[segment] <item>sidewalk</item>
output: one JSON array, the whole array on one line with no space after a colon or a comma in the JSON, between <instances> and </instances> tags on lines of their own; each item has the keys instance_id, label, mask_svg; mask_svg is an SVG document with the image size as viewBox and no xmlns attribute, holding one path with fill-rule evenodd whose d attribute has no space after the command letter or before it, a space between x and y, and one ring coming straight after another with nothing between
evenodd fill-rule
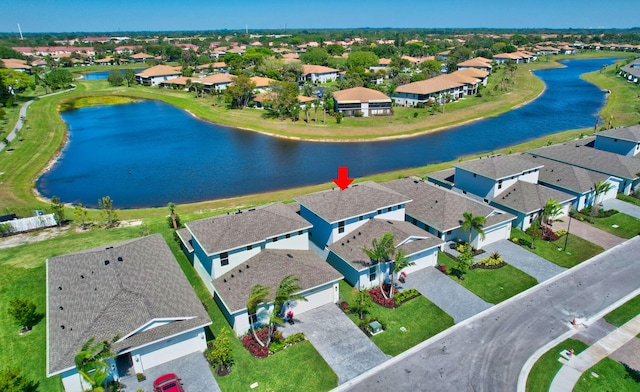
<instances>
[{"instance_id":1,"label":"sidewalk","mask_svg":"<svg viewBox=\"0 0 640 392\"><path fill-rule=\"evenodd\" d=\"M559 372L555 375L549 390L551 392L558 392L571 391L583 373L603 359L608 356L634 338L640 333L640 314L614 331L607 335L578 355L568 358L570 360L560 359L563 365Z\"/></svg>"}]
</instances>

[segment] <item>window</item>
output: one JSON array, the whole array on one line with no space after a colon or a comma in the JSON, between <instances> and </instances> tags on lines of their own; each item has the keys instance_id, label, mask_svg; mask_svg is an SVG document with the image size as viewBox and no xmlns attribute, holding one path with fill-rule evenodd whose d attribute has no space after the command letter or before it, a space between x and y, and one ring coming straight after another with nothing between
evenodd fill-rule
<instances>
[{"instance_id":1,"label":"window","mask_svg":"<svg viewBox=\"0 0 640 392\"><path fill-rule=\"evenodd\" d=\"M246 248L246 250L251 250L252 249L252 245L248 245Z\"/></svg>"},{"instance_id":2,"label":"window","mask_svg":"<svg viewBox=\"0 0 640 392\"><path fill-rule=\"evenodd\" d=\"M498 189L501 189L502 187L502 180L499 180L498 183Z\"/></svg>"},{"instance_id":3,"label":"window","mask_svg":"<svg viewBox=\"0 0 640 392\"><path fill-rule=\"evenodd\" d=\"M532 217L534 217L533 213L531 216L530 214L529 221L530 224L533 223L534 218Z\"/></svg>"},{"instance_id":4,"label":"window","mask_svg":"<svg viewBox=\"0 0 640 392\"><path fill-rule=\"evenodd\" d=\"M477 175L476 173L473 173L473 176L474 178L478 176Z\"/></svg>"},{"instance_id":5,"label":"window","mask_svg":"<svg viewBox=\"0 0 640 392\"><path fill-rule=\"evenodd\" d=\"M289 233L285 235L285 238L290 238L291 236L291 234Z\"/></svg>"},{"instance_id":6,"label":"window","mask_svg":"<svg viewBox=\"0 0 640 392\"><path fill-rule=\"evenodd\" d=\"M453 232L450 230L445 233L448 235L449 235Z\"/></svg>"},{"instance_id":7,"label":"window","mask_svg":"<svg viewBox=\"0 0 640 392\"><path fill-rule=\"evenodd\" d=\"M344 228L344 221L342 221L338 223L338 233L344 233L345 229Z\"/></svg>"},{"instance_id":8,"label":"window","mask_svg":"<svg viewBox=\"0 0 640 392\"><path fill-rule=\"evenodd\" d=\"M274 237L272 240L272 242L277 242L278 241L278 237Z\"/></svg>"},{"instance_id":9,"label":"window","mask_svg":"<svg viewBox=\"0 0 640 392\"><path fill-rule=\"evenodd\" d=\"M220 256L220 260L221 266L225 266L229 264L228 256L228 252L223 252Z\"/></svg>"},{"instance_id":10,"label":"window","mask_svg":"<svg viewBox=\"0 0 640 392\"><path fill-rule=\"evenodd\" d=\"M382 210L380 208L378 211L377 209L377 214L382 214Z\"/></svg>"},{"instance_id":11,"label":"window","mask_svg":"<svg viewBox=\"0 0 640 392\"><path fill-rule=\"evenodd\" d=\"M363 220L363 216L359 216L358 219L360 221L362 221Z\"/></svg>"},{"instance_id":12,"label":"window","mask_svg":"<svg viewBox=\"0 0 640 392\"><path fill-rule=\"evenodd\" d=\"M377 267L373 266L369 268L369 279L370 281L374 281L376 278L376 268Z\"/></svg>"},{"instance_id":13,"label":"window","mask_svg":"<svg viewBox=\"0 0 640 392\"><path fill-rule=\"evenodd\" d=\"M391 212L392 211L392 207L388 207L387 210L387 212Z\"/></svg>"},{"instance_id":14,"label":"window","mask_svg":"<svg viewBox=\"0 0 640 392\"><path fill-rule=\"evenodd\" d=\"M299 232L298 230L298 235L302 235L303 233L303 232L301 229Z\"/></svg>"}]
</instances>

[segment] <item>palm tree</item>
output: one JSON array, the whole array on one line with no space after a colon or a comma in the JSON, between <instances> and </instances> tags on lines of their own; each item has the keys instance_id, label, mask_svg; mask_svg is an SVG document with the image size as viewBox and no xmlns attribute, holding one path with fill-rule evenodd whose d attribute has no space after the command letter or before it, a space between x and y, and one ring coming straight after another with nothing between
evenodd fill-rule
<instances>
[{"instance_id":1,"label":"palm tree","mask_svg":"<svg viewBox=\"0 0 640 392\"><path fill-rule=\"evenodd\" d=\"M274 303L274 313L278 316L282 316L284 312L284 305L288 302L294 300L298 300L307 301L307 299L302 295L295 293L301 290L301 286L298 285L299 279L291 275L286 275L280 282L275 296Z\"/></svg>"},{"instance_id":2,"label":"palm tree","mask_svg":"<svg viewBox=\"0 0 640 392\"><path fill-rule=\"evenodd\" d=\"M387 299L387 296L382 287L381 276L381 263L389 261L393 254L395 249L394 242L395 240L393 234L389 232L383 235L379 241L376 237L372 241L372 249L362 247L362 249L371 260L377 264L379 285L380 285L383 296Z\"/></svg>"},{"instance_id":3,"label":"palm tree","mask_svg":"<svg viewBox=\"0 0 640 392\"><path fill-rule=\"evenodd\" d=\"M471 246L471 239L473 231L476 231L480 236L483 241L485 237L485 233L482 227L486 222L486 218L483 216L476 216L469 212L464 212L461 227L463 231L468 231L468 245Z\"/></svg>"},{"instance_id":4,"label":"palm tree","mask_svg":"<svg viewBox=\"0 0 640 392\"><path fill-rule=\"evenodd\" d=\"M548 225L549 221L553 220L562 213L563 208L560 202L553 198L549 198L543 208L542 213L542 220L544 224Z\"/></svg>"},{"instance_id":5,"label":"palm tree","mask_svg":"<svg viewBox=\"0 0 640 392\"><path fill-rule=\"evenodd\" d=\"M391 284L389 296L393 299L394 291L394 286L395 288L394 281L395 275L399 274L403 269L409 266L415 265L415 262L410 262L408 257L406 256L406 252L402 249L398 249L395 255L394 265L394 269L391 275Z\"/></svg>"},{"instance_id":6,"label":"palm tree","mask_svg":"<svg viewBox=\"0 0 640 392\"><path fill-rule=\"evenodd\" d=\"M110 367L106 360L115 356L111 351L111 343L107 341L98 342L94 344L95 337L92 337L84 344L74 359L78 372L85 381L90 384L92 392L104 392L102 385L108 376ZM119 337L115 336L112 342L115 342ZM84 389L81 381L82 391Z\"/></svg>"},{"instance_id":7,"label":"palm tree","mask_svg":"<svg viewBox=\"0 0 640 392\"><path fill-rule=\"evenodd\" d=\"M251 289L247 303L247 307L251 331L256 341L262 346L267 346L258 337L255 331L255 325L257 309L260 304L265 302L267 297L271 294L270 288L265 286L259 285L254 285Z\"/></svg>"},{"instance_id":8,"label":"palm tree","mask_svg":"<svg viewBox=\"0 0 640 392\"><path fill-rule=\"evenodd\" d=\"M594 200L592 206L592 211L595 217L598 213L599 207L602 202L602 197L611 190L613 189L613 185L609 182L605 181L600 181L594 184L594 191L595 189Z\"/></svg>"},{"instance_id":9,"label":"palm tree","mask_svg":"<svg viewBox=\"0 0 640 392\"><path fill-rule=\"evenodd\" d=\"M174 230L177 230L178 226L177 225L175 210L175 205L173 202L169 202L168 204L168 208L170 212L170 216Z\"/></svg>"}]
</instances>

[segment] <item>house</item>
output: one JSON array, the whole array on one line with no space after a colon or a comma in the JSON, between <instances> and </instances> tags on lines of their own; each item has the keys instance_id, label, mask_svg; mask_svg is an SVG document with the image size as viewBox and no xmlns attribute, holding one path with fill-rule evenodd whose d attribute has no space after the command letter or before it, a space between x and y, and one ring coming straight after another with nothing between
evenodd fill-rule
<instances>
[{"instance_id":1,"label":"house","mask_svg":"<svg viewBox=\"0 0 640 392\"><path fill-rule=\"evenodd\" d=\"M478 90L478 86L480 85L481 81L477 78L470 76L464 73L460 73L457 71L447 74L442 75L442 77L451 81L459 83L463 85L463 95L473 95L477 94Z\"/></svg>"},{"instance_id":2,"label":"house","mask_svg":"<svg viewBox=\"0 0 640 392\"><path fill-rule=\"evenodd\" d=\"M634 157L640 153L640 125L635 125L633 126L623 127L611 129L599 132L596 134L594 147L597 149L614 153L630 157Z\"/></svg>"},{"instance_id":3,"label":"house","mask_svg":"<svg viewBox=\"0 0 640 392\"><path fill-rule=\"evenodd\" d=\"M363 250L363 248L371 248L373 239L379 239L387 233L393 233L396 248L404 251L408 261L416 264L403 269L403 272L408 273L436 265L438 252L443 243L440 239L412 224L404 221L395 221L380 219L370 219L356 230L352 231L349 235L328 246L329 252L327 262L344 275L344 279L355 288L364 289L377 286L380 281L389 281L390 276L393 272L393 262L378 263L370 259Z\"/></svg>"},{"instance_id":4,"label":"house","mask_svg":"<svg viewBox=\"0 0 640 392\"><path fill-rule=\"evenodd\" d=\"M301 81L309 81L313 83L325 83L337 80L339 76L339 71L336 69L318 65L303 64L303 71L301 75Z\"/></svg>"},{"instance_id":5,"label":"house","mask_svg":"<svg viewBox=\"0 0 640 392\"><path fill-rule=\"evenodd\" d=\"M369 70L374 72L380 70L384 70L388 69L391 63L391 59L385 58L380 58L378 64L369 68Z\"/></svg>"},{"instance_id":6,"label":"house","mask_svg":"<svg viewBox=\"0 0 640 392\"><path fill-rule=\"evenodd\" d=\"M268 91L267 92L259 93L253 96L252 100L253 100L256 109L267 109L271 107L271 103L275 98L272 92ZM307 104L312 108L314 107L318 99L316 98L298 95L297 97L299 105L301 110L305 110Z\"/></svg>"},{"instance_id":7,"label":"house","mask_svg":"<svg viewBox=\"0 0 640 392\"><path fill-rule=\"evenodd\" d=\"M392 96L396 103L401 106L415 106L418 104L424 104L430 101L436 101L443 104L447 95L455 100L464 97L464 85L449 79L441 75L429 79L398 86Z\"/></svg>"},{"instance_id":8,"label":"house","mask_svg":"<svg viewBox=\"0 0 640 392\"><path fill-rule=\"evenodd\" d=\"M157 65L146 69L135 75L137 83L150 86L155 86L161 83L161 82L180 77L182 74L180 67L174 67L163 65Z\"/></svg>"},{"instance_id":9,"label":"house","mask_svg":"<svg viewBox=\"0 0 640 392\"><path fill-rule=\"evenodd\" d=\"M593 148L594 142L594 137L581 139L571 142L557 145L547 146L527 152L534 156L538 156L580 167L618 178L622 180L617 191L628 195L640 188L640 159L629 157L611 152Z\"/></svg>"},{"instance_id":10,"label":"house","mask_svg":"<svg viewBox=\"0 0 640 392\"><path fill-rule=\"evenodd\" d=\"M154 59L154 56L149 54L144 53L140 52L142 53L136 53L129 56L129 61L134 62L144 62L151 59Z\"/></svg>"},{"instance_id":11,"label":"house","mask_svg":"<svg viewBox=\"0 0 640 392\"><path fill-rule=\"evenodd\" d=\"M468 68L472 68L484 71L491 73L492 71L492 67L491 62L493 61L482 57L477 57L462 62L457 64L458 70L466 69Z\"/></svg>"},{"instance_id":12,"label":"house","mask_svg":"<svg viewBox=\"0 0 640 392\"><path fill-rule=\"evenodd\" d=\"M0 63L4 65L4 68L11 69L17 71L26 72L24 73L30 74L31 72L31 66L27 64L25 60L15 59L9 58L7 59L0 59Z\"/></svg>"},{"instance_id":13,"label":"house","mask_svg":"<svg viewBox=\"0 0 640 392\"><path fill-rule=\"evenodd\" d=\"M379 219L397 221L405 221L405 206L411 199L379 184L369 181L356 184L342 190L336 189L314 193L296 197L295 200L300 203L300 216L311 223L310 236L311 241L322 250L354 231L371 219Z\"/></svg>"},{"instance_id":14,"label":"house","mask_svg":"<svg viewBox=\"0 0 640 392\"><path fill-rule=\"evenodd\" d=\"M615 199L617 194L618 189L622 180L612 176L560 162L541 157L537 157L527 154L522 154L521 157L536 163L544 165L539 172L538 184L559 190L572 195L576 197L571 207L579 211L588 206L593 205L595 197L595 184L601 182L608 182L611 186L611 190L602 196L599 195L599 202L610 199Z\"/></svg>"},{"instance_id":15,"label":"house","mask_svg":"<svg viewBox=\"0 0 640 392\"><path fill-rule=\"evenodd\" d=\"M560 50L554 47L548 46L539 46L534 49L534 51L539 55L556 55L560 53Z\"/></svg>"},{"instance_id":16,"label":"house","mask_svg":"<svg viewBox=\"0 0 640 392\"><path fill-rule=\"evenodd\" d=\"M74 357L86 341L93 337L98 341L117 339L112 345L112 351L117 355L110 363L109 379L116 380L126 375L132 375L195 352L206 350L205 327L211 324L210 319L167 245L160 234L149 236L71 254L53 257L47 260L47 376L60 374L66 391L71 392L86 390L74 362Z\"/></svg>"},{"instance_id":17,"label":"house","mask_svg":"<svg viewBox=\"0 0 640 392\"><path fill-rule=\"evenodd\" d=\"M484 86L486 86L488 82L488 77L490 73L487 71L475 68L462 68L464 69L459 69L456 71L457 73L472 77L480 80L481 84Z\"/></svg>"},{"instance_id":18,"label":"house","mask_svg":"<svg viewBox=\"0 0 640 392\"><path fill-rule=\"evenodd\" d=\"M211 75L201 78L193 79L193 83L200 83L203 87L204 92L208 93L212 91L216 91L219 92L225 90L233 81L233 76L225 73L219 73Z\"/></svg>"},{"instance_id":19,"label":"house","mask_svg":"<svg viewBox=\"0 0 640 392\"><path fill-rule=\"evenodd\" d=\"M461 229L463 213L468 212L476 216L483 216L486 220L483 229L485 234L484 238L473 232L471 242L472 246L477 249L497 241L510 238L511 224L515 216L455 192L437 186L417 177L410 177L384 183L385 186L402 194L409 196L412 200L406 207L405 220L413 224L446 242L451 241L468 241L468 232Z\"/></svg>"},{"instance_id":20,"label":"house","mask_svg":"<svg viewBox=\"0 0 640 392\"><path fill-rule=\"evenodd\" d=\"M633 83L640 84L640 60L635 60L630 63L625 65L620 68L619 73L622 77Z\"/></svg>"},{"instance_id":21,"label":"house","mask_svg":"<svg viewBox=\"0 0 640 392\"><path fill-rule=\"evenodd\" d=\"M353 116L361 116L365 117L374 116L384 116L393 114L392 107L392 100L386 95L380 91L362 87L357 87L334 92L333 96L335 103L335 111L343 113L346 117Z\"/></svg>"},{"instance_id":22,"label":"house","mask_svg":"<svg viewBox=\"0 0 640 392\"><path fill-rule=\"evenodd\" d=\"M184 251L230 324L238 335L244 334L249 328L249 317L247 313L246 304L251 287L257 283L274 287L288 274L300 279L301 293L310 301L290 303L289 307L297 314L328 303L338 302L338 291L337 282L343 277L309 248L309 230L312 225L296 213L297 205L290 206L279 203L264 206L190 222L177 232ZM266 314L269 306L265 306L261 312L260 321Z\"/></svg>"},{"instance_id":23,"label":"house","mask_svg":"<svg viewBox=\"0 0 640 392\"><path fill-rule=\"evenodd\" d=\"M261 93L265 92L271 89L270 84L276 81L272 79L265 77L254 76L249 79L255 83L255 87L254 91Z\"/></svg>"},{"instance_id":24,"label":"house","mask_svg":"<svg viewBox=\"0 0 640 392\"><path fill-rule=\"evenodd\" d=\"M523 63L525 62L525 58L522 54L518 52L513 52L515 53L500 53L493 56L493 60L498 64L502 64L507 62L510 61L516 64Z\"/></svg>"}]
</instances>

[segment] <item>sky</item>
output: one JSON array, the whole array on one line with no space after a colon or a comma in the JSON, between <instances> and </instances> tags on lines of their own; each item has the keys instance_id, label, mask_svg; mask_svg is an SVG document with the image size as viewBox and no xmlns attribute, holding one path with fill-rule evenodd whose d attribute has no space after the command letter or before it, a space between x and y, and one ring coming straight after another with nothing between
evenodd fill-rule
<instances>
[{"instance_id":1,"label":"sky","mask_svg":"<svg viewBox=\"0 0 640 392\"><path fill-rule=\"evenodd\" d=\"M406 0L402 1L386 0L321 0L317 1L303 0L192 0L188 1L170 0L0 0L0 32L18 34L18 22L23 33L60 32L94 32L206 30L283 29L352 28L530 28L627 28L640 26L640 20L635 12L625 12L631 2L627 0L484 0Z\"/></svg>"}]
</instances>

